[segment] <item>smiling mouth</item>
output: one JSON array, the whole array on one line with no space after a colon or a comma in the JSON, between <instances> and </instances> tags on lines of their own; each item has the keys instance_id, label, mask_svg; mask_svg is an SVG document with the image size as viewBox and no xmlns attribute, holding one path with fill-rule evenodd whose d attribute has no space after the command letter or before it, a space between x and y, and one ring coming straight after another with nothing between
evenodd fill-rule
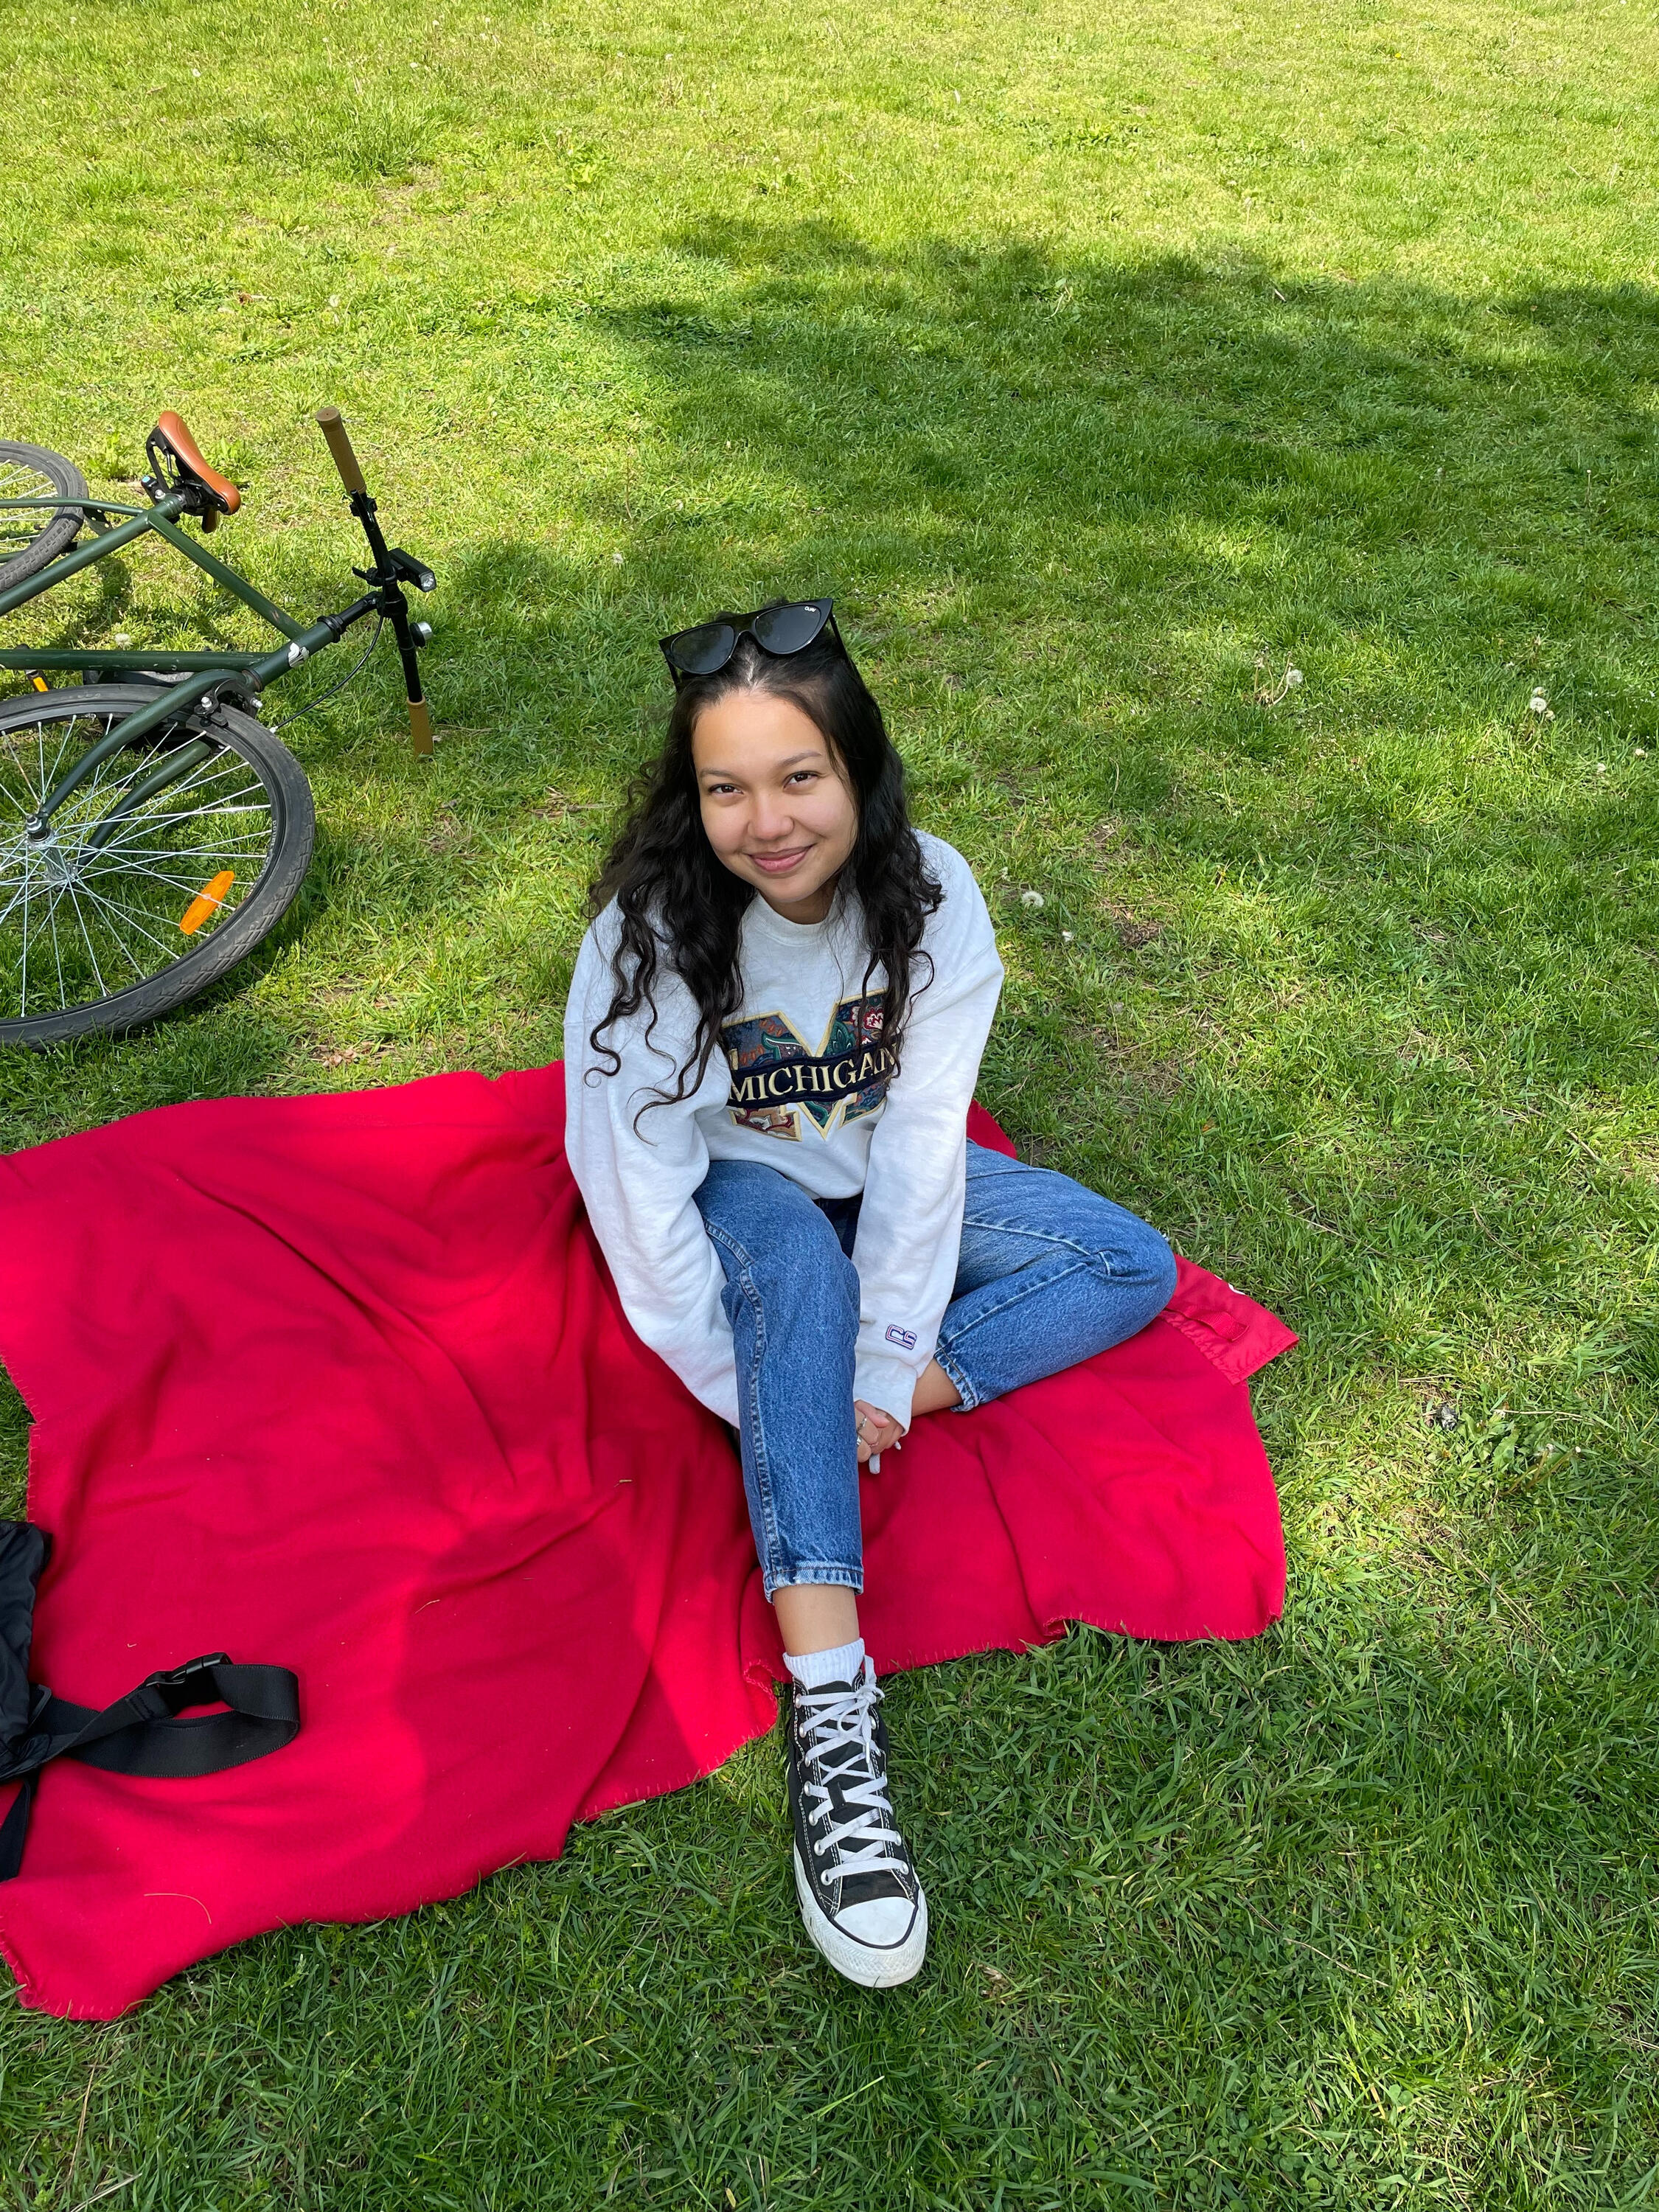
<instances>
[{"instance_id":1,"label":"smiling mouth","mask_svg":"<svg viewBox=\"0 0 1659 2212\"><path fill-rule=\"evenodd\" d=\"M812 848L808 846L775 854L751 853L748 856L753 864L767 873L779 876L793 872L810 854Z\"/></svg>"}]
</instances>

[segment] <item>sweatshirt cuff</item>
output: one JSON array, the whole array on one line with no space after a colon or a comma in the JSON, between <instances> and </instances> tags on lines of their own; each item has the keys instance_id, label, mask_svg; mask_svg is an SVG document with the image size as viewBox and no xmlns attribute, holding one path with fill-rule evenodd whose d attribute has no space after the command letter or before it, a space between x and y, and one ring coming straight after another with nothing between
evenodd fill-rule
<instances>
[{"instance_id":1,"label":"sweatshirt cuff","mask_svg":"<svg viewBox=\"0 0 1659 2212\"><path fill-rule=\"evenodd\" d=\"M860 1352L856 1356L854 1396L880 1409L908 1430L911 1423L913 1399L918 1378L915 1370L904 1362L890 1355Z\"/></svg>"}]
</instances>

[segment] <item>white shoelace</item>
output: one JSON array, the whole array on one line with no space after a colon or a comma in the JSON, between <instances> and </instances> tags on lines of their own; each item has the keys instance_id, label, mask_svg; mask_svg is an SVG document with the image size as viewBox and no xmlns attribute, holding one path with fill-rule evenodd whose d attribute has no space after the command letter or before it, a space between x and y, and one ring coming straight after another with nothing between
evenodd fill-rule
<instances>
[{"instance_id":1,"label":"white shoelace","mask_svg":"<svg viewBox=\"0 0 1659 2212\"><path fill-rule=\"evenodd\" d=\"M797 1686L794 1696L802 1717L802 1748L808 1759L824 1767L848 1806L860 1808L854 1818L830 1825L812 1848L820 1856L839 1844L842 1854L834 1872L838 1876L878 1872L908 1873L901 1836L892 1822L892 1810L885 1782L874 1770L873 1716L882 1692L873 1681L859 1687L813 1691ZM831 1789L805 1779L803 1792L814 1803L807 1814L810 1826L829 1820L834 1803ZM843 1749L846 1755L830 1764L832 1755Z\"/></svg>"}]
</instances>

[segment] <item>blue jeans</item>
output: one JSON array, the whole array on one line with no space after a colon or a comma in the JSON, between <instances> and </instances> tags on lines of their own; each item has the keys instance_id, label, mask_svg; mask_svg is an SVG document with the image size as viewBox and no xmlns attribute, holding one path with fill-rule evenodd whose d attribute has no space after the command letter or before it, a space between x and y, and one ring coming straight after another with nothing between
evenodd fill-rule
<instances>
[{"instance_id":1,"label":"blue jeans","mask_svg":"<svg viewBox=\"0 0 1659 2212\"><path fill-rule=\"evenodd\" d=\"M779 1170L749 1162L714 1162L696 1200L726 1274L723 1302L735 1339L742 1466L750 1519L769 1599L778 1587L802 1583L864 1587L853 1382L860 1299L852 1255L860 1200L817 1200ZM933 1355L959 1392L963 1412L1089 1358L1138 1332L1160 1312L1175 1289L1175 1260L1164 1237L1137 1218L1064 1176L969 1143L966 1200L957 1274Z\"/></svg>"}]
</instances>

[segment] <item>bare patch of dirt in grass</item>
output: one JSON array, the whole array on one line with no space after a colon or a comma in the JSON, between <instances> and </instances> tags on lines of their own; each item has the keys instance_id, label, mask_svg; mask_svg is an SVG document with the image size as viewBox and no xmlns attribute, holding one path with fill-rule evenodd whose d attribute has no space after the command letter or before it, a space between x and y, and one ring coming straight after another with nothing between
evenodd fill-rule
<instances>
[{"instance_id":1,"label":"bare patch of dirt in grass","mask_svg":"<svg viewBox=\"0 0 1659 2212\"><path fill-rule=\"evenodd\" d=\"M1125 1042L1116 1030L1105 1025L1097 1025L1088 1033L1103 1063L1124 1091L1161 1100L1173 1098L1189 1084L1192 1074L1191 1064L1183 1060L1144 1054ZM1121 1102L1120 1110L1134 1110L1132 1103Z\"/></svg>"},{"instance_id":2,"label":"bare patch of dirt in grass","mask_svg":"<svg viewBox=\"0 0 1659 2212\"><path fill-rule=\"evenodd\" d=\"M561 823L572 818L603 812L605 802L584 802L574 800L554 786L549 785L540 802L530 810L537 818L554 823Z\"/></svg>"},{"instance_id":3,"label":"bare patch of dirt in grass","mask_svg":"<svg viewBox=\"0 0 1659 2212\"><path fill-rule=\"evenodd\" d=\"M434 854L446 854L464 851L471 845L473 836L471 825L462 818L448 805L441 806L426 841L428 849Z\"/></svg>"}]
</instances>

